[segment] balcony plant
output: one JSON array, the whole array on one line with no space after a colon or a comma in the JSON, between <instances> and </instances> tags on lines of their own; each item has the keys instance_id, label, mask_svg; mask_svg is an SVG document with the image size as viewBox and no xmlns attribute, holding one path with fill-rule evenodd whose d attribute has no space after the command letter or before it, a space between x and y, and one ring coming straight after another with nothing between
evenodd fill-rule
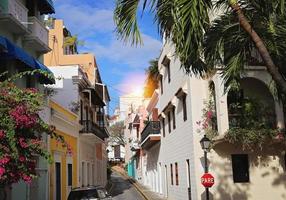
<instances>
[{"instance_id":1,"label":"balcony plant","mask_svg":"<svg viewBox=\"0 0 286 200\"><path fill-rule=\"evenodd\" d=\"M258 99L252 98L245 98L240 101L235 101L231 102L228 106L229 118L229 130L225 133L224 138L227 141L233 144L240 144L243 149L253 150L258 147L258 148L262 149L264 145L267 142L273 139L285 140L285 130L278 129L275 125L275 114L272 108L271 108L264 103ZM205 103L205 107L202 111L202 120L196 122L199 128L198 128L197 132L201 133L205 133L208 138L213 142L218 135L217 126L217 121L214 103L211 99Z\"/></svg>"},{"instance_id":2,"label":"balcony plant","mask_svg":"<svg viewBox=\"0 0 286 200\"><path fill-rule=\"evenodd\" d=\"M25 72L14 75L13 77L0 82L0 190L0 199L6 199L5 190L4 188L20 181L23 181L29 184L38 176L36 171L37 157L43 157L50 163L52 162L52 158L48 151L47 152L46 144L43 139L44 134L47 134L54 138L67 148L67 153L70 153L71 149L61 136L54 133L54 127L48 125L41 119L39 115L44 103L44 95L34 88L19 88L13 83L15 79L20 78L26 75L35 75L35 73L41 73L40 71L36 70L31 72ZM5 74L1 74L1 78L3 78Z\"/></svg>"},{"instance_id":3,"label":"balcony plant","mask_svg":"<svg viewBox=\"0 0 286 200\"><path fill-rule=\"evenodd\" d=\"M269 105L265 104L262 100L253 98L245 97L239 101L233 102L229 104L229 127L230 127L225 136L225 139L232 143L240 143L244 149L252 149L258 147L261 149L266 142L272 139L276 138L280 139L284 139L284 130L279 130L276 126L276 122L275 113L273 105Z\"/></svg>"}]
</instances>

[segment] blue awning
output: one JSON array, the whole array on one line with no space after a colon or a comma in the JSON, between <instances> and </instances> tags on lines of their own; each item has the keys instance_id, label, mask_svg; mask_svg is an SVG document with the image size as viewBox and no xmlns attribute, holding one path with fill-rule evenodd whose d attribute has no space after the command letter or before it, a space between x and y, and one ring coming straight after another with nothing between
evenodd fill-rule
<instances>
[{"instance_id":1,"label":"blue awning","mask_svg":"<svg viewBox=\"0 0 286 200\"><path fill-rule=\"evenodd\" d=\"M11 60L15 59L20 61L24 63L27 66L32 69L40 69L47 72L51 74L53 74L47 67L37 60L24 51L22 48L18 47L11 42L11 41L4 37L0 36L0 45L3 47L4 51L2 52L0 52L0 59L5 60ZM49 84L54 83L54 79L49 80L46 78L45 77L44 83L45 83Z\"/></svg>"},{"instance_id":2,"label":"blue awning","mask_svg":"<svg viewBox=\"0 0 286 200\"><path fill-rule=\"evenodd\" d=\"M54 5L52 0L38 0L38 2L40 14L51 14L55 13Z\"/></svg>"},{"instance_id":3,"label":"blue awning","mask_svg":"<svg viewBox=\"0 0 286 200\"><path fill-rule=\"evenodd\" d=\"M2 37L0 37L0 49L6 50L7 49L6 40Z\"/></svg>"},{"instance_id":4,"label":"blue awning","mask_svg":"<svg viewBox=\"0 0 286 200\"><path fill-rule=\"evenodd\" d=\"M53 76L50 78L42 76L41 79L43 82L43 83L48 84L55 84L55 79L53 75L52 71L39 61L37 60L35 60L36 65L37 69L40 69L47 72L51 75Z\"/></svg>"},{"instance_id":5,"label":"blue awning","mask_svg":"<svg viewBox=\"0 0 286 200\"><path fill-rule=\"evenodd\" d=\"M9 40L5 38L0 36L0 38L4 39L6 43L6 51L1 54L1 58L4 59L15 59L19 60L28 66L33 69L37 69L35 62L35 59L31 56L27 54L24 50L20 48L15 45Z\"/></svg>"}]
</instances>

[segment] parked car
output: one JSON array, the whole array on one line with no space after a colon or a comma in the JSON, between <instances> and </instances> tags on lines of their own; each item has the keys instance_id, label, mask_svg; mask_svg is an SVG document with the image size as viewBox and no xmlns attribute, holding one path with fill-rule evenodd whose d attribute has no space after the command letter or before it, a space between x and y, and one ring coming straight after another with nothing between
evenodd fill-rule
<instances>
[{"instance_id":1,"label":"parked car","mask_svg":"<svg viewBox=\"0 0 286 200\"><path fill-rule=\"evenodd\" d=\"M70 193L69 192L68 200L103 200L101 199L108 200L112 200L112 198L107 192L105 188L101 186L87 186L89 187L85 187L72 189Z\"/></svg>"}]
</instances>

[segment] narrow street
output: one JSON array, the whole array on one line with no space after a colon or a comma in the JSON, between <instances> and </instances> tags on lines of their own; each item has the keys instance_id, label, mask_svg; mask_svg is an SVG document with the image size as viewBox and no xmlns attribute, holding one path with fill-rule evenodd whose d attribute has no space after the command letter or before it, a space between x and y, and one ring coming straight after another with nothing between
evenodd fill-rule
<instances>
[{"instance_id":1,"label":"narrow street","mask_svg":"<svg viewBox=\"0 0 286 200\"><path fill-rule=\"evenodd\" d=\"M119 174L115 172L113 172L111 176L112 182L113 184L113 188L111 192L112 195L114 200L144 200L144 198L142 196L131 183Z\"/></svg>"}]
</instances>

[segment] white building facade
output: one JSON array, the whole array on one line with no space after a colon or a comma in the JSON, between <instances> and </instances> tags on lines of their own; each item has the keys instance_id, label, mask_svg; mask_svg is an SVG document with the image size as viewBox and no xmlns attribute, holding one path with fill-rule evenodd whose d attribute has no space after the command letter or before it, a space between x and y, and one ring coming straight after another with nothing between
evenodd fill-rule
<instances>
[{"instance_id":1,"label":"white building facade","mask_svg":"<svg viewBox=\"0 0 286 200\"><path fill-rule=\"evenodd\" d=\"M214 84L214 97L216 112L218 138L222 138L233 122L233 118L230 114L230 102L229 94L225 93L223 81L218 72L212 78L206 79L202 79L191 76L187 76L181 68L179 60L174 57L174 48L170 43L166 43L159 59L159 71L161 75L158 106L161 129L161 140L157 165L160 172L157 180L162 183L157 190L169 199L179 200L194 199L205 199L205 189L201 184L201 177L204 173L204 153L200 145L200 141L205 133L197 131L200 129L199 123L202 119L202 110L206 107L205 102L210 99L211 93L209 89L210 84ZM209 170L215 179L215 184L210 190L211 199L229 199L233 200L252 199L259 199L263 200L274 199L286 199L285 184L285 147L279 142L271 140L263 150L248 151L243 149L239 144L230 144L225 139L216 140L212 150L208 154ZM264 67L250 67L246 72L245 76L241 81L241 85L245 99L252 96L263 101L265 104L270 106L275 116L275 126L283 129L285 124L283 116L283 110L279 101L274 98L267 87L271 81L271 77L267 72ZM152 158L152 163L157 162ZM149 184L149 180L145 183Z\"/></svg>"},{"instance_id":2,"label":"white building facade","mask_svg":"<svg viewBox=\"0 0 286 200\"><path fill-rule=\"evenodd\" d=\"M157 90L155 90L146 109L148 116L144 128L141 132L141 136L140 145L143 151L142 164L143 184L149 187L153 191L161 194L163 193L162 184L162 172L161 167L159 161L160 149L161 145L160 141L161 139L160 126L160 122L158 119L158 107L157 109L158 97L159 95Z\"/></svg>"}]
</instances>

